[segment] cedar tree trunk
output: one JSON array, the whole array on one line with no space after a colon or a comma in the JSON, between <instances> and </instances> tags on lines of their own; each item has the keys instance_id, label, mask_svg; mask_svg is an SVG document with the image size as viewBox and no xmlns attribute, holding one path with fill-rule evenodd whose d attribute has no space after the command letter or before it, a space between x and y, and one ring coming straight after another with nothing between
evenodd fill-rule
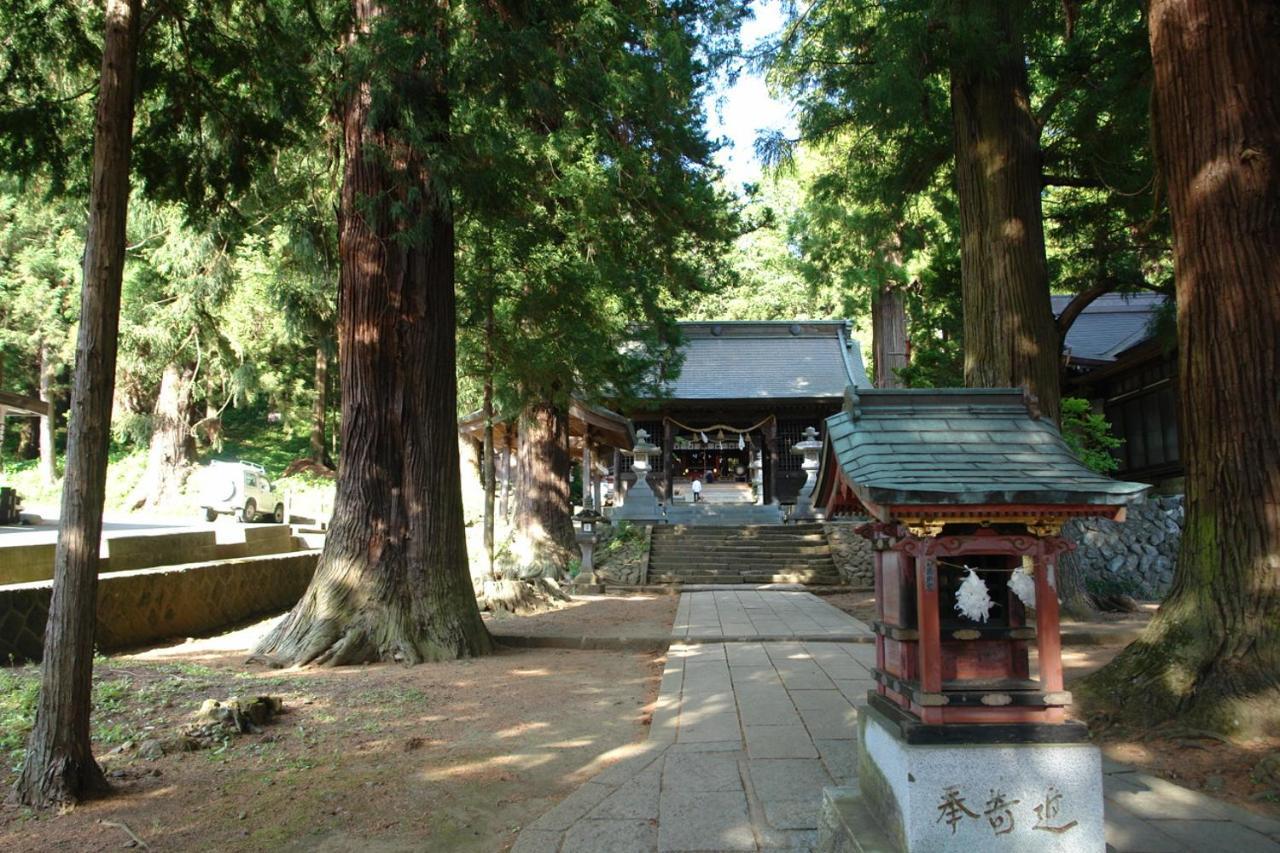
<instances>
[{"instance_id":1,"label":"cedar tree trunk","mask_svg":"<svg viewBox=\"0 0 1280 853\"><path fill-rule=\"evenodd\" d=\"M486 553L487 567L491 577L494 573L495 527L495 499L496 495L495 470L493 378L494 367L493 350L493 340L495 319L493 301L490 296L485 325L485 372L483 392L483 406L484 428L481 464L481 470L484 492L483 521L483 543Z\"/></svg>"},{"instance_id":2,"label":"cedar tree trunk","mask_svg":"<svg viewBox=\"0 0 1280 853\"><path fill-rule=\"evenodd\" d=\"M906 367L908 363L905 301L901 290L893 283L885 281L872 296L872 344L875 375L875 388L896 388L901 387L896 371Z\"/></svg>"},{"instance_id":3,"label":"cedar tree trunk","mask_svg":"<svg viewBox=\"0 0 1280 853\"><path fill-rule=\"evenodd\" d=\"M170 363L165 366L160 387L153 410L147 469L142 481L142 490L134 504L135 508L147 505L154 507L171 506L177 499L190 463L195 457L195 443L190 428L193 403L193 368Z\"/></svg>"},{"instance_id":4,"label":"cedar tree trunk","mask_svg":"<svg viewBox=\"0 0 1280 853\"><path fill-rule=\"evenodd\" d=\"M1196 726L1227 732L1280 732L1280 433L1280 144L1280 81L1275 60L1280 47L1280 16L1273 2L1153 0L1148 16L1154 68L1154 134L1172 215L1177 296L1182 454L1186 469L1186 521L1173 589L1144 635L1087 682L1090 697L1128 723L1152 725L1174 717Z\"/></svg>"},{"instance_id":5,"label":"cedar tree trunk","mask_svg":"<svg viewBox=\"0 0 1280 853\"><path fill-rule=\"evenodd\" d=\"M956 181L962 237L961 264L964 313L965 385L972 387L1024 387L1037 397L1042 414L1056 420L1059 414L1059 347L1050 304L1040 200L1041 184L1039 133L1030 105L1022 38L1016 24L1025 12L1025 3L1000 0L956 0L958 10L990 24L988 48L951 68L951 92L956 160Z\"/></svg>"},{"instance_id":6,"label":"cedar tree trunk","mask_svg":"<svg viewBox=\"0 0 1280 853\"><path fill-rule=\"evenodd\" d=\"M571 462L567 449L568 411L546 401L529 405L520 418L520 440L517 473L515 521L516 541L514 551L522 573L559 578L575 552L569 487Z\"/></svg>"},{"instance_id":7,"label":"cedar tree trunk","mask_svg":"<svg viewBox=\"0 0 1280 853\"><path fill-rule=\"evenodd\" d=\"M97 582L111 410L114 387L118 324L128 202L135 70L138 56L140 0L106 0L105 38L95 122L91 189L74 378L71 396L66 468L55 557L52 596L44 640L40 690L34 726L29 737L24 765L14 791L19 802L36 807L72 802L107 789L106 780L93 755L90 738L91 692Z\"/></svg>"},{"instance_id":8,"label":"cedar tree trunk","mask_svg":"<svg viewBox=\"0 0 1280 853\"><path fill-rule=\"evenodd\" d=\"M490 651L493 644L480 618L467 562L456 419L454 227L448 189L432 171L432 163L404 137L415 130L398 124L396 111L375 113L371 83L358 80L343 105L344 173L340 204L340 250L339 349L343 450L332 522L312 581L299 602L255 652L276 663L331 665L393 660L410 663L479 655ZM432 147L446 147L449 105L443 68L425 61L396 75L395 84L438 135ZM352 41L368 40L375 68L394 30L379 22L385 10L364 0L356 0ZM399 64L394 48L388 61Z\"/></svg>"},{"instance_id":9,"label":"cedar tree trunk","mask_svg":"<svg viewBox=\"0 0 1280 853\"><path fill-rule=\"evenodd\" d=\"M323 344L317 344L315 351L315 361L313 387L314 391L310 437L310 459L317 464L332 467L326 443L326 417L328 405L328 357Z\"/></svg>"},{"instance_id":10,"label":"cedar tree trunk","mask_svg":"<svg viewBox=\"0 0 1280 853\"><path fill-rule=\"evenodd\" d=\"M43 479L46 484L52 484L57 480L56 446L57 411L53 391L54 368L50 345L42 340L40 349L39 391L41 400L48 404L50 414L40 417L40 467Z\"/></svg>"}]
</instances>

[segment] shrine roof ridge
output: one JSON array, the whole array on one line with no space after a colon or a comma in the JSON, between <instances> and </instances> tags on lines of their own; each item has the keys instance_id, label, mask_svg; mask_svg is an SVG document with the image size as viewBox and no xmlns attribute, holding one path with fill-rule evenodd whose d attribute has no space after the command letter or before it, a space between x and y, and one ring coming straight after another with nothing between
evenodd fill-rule
<instances>
[{"instance_id":1,"label":"shrine roof ridge","mask_svg":"<svg viewBox=\"0 0 1280 853\"><path fill-rule=\"evenodd\" d=\"M1075 504L1119 506L1140 498L1149 488L1144 484L1117 481L1089 469L1072 454L1053 420L1035 416L1022 392L1017 389L857 389L846 393L845 410L827 419L822 480L840 476L864 502L878 505Z\"/></svg>"},{"instance_id":2,"label":"shrine roof ridge","mask_svg":"<svg viewBox=\"0 0 1280 853\"><path fill-rule=\"evenodd\" d=\"M666 383L667 398L674 400L838 399L849 385L869 387L858 344L846 334L850 324L845 320L783 320L779 321L693 321L681 323L683 362L679 374Z\"/></svg>"}]
</instances>

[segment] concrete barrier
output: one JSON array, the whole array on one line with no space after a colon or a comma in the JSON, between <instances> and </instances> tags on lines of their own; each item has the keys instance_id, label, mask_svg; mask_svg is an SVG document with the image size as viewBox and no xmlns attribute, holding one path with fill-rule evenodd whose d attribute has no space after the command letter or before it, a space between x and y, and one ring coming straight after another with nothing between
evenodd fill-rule
<instances>
[{"instance_id":1,"label":"concrete barrier","mask_svg":"<svg viewBox=\"0 0 1280 853\"><path fill-rule=\"evenodd\" d=\"M0 583L24 583L49 579L52 575L55 547L55 543L7 546L0 551Z\"/></svg>"},{"instance_id":2,"label":"concrete barrier","mask_svg":"<svg viewBox=\"0 0 1280 853\"><path fill-rule=\"evenodd\" d=\"M209 530L164 532L160 531L114 537L104 540L101 552L100 574L163 566L173 566L218 560L238 559L307 550L315 546L293 535L292 527L285 524ZM24 583L52 579L55 544L50 543L7 547L0 545L0 584Z\"/></svg>"},{"instance_id":3,"label":"concrete barrier","mask_svg":"<svg viewBox=\"0 0 1280 853\"><path fill-rule=\"evenodd\" d=\"M161 566L180 565L217 560L215 532L210 530L174 532L151 532L134 535L112 537L104 542L105 561L99 573L126 571Z\"/></svg>"},{"instance_id":4,"label":"concrete barrier","mask_svg":"<svg viewBox=\"0 0 1280 853\"><path fill-rule=\"evenodd\" d=\"M109 651L135 647L168 639L212 634L244 620L288 609L301 597L315 569L319 550L101 574L98 586L97 647ZM51 580L0 586L0 662L40 660L52 588Z\"/></svg>"}]
</instances>

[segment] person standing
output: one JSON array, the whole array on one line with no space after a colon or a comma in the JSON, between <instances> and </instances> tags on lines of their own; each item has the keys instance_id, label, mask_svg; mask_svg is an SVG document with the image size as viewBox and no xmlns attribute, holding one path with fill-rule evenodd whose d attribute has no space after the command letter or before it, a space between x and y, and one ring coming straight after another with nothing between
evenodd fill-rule
<instances>
[{"instance_id":1,"label":"person standing","mask_svg":"<svg viewBox=\"0 0 1280 853\"><path fill-rule=\"evenodd\" d=\"M693 495L693 501L696 503L701 500L702 484L702 480L696 477L691 484L691 491Z\"/></svg>"}]
</instances>

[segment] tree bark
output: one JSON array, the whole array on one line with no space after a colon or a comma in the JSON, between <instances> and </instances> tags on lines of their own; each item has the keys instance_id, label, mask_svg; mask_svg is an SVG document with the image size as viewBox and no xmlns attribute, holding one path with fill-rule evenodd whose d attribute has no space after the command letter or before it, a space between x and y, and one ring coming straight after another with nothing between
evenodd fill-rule
<instances>
[{"instance_id":1,"label":"tree bark","mask_svg":"<svg viewBox=\"0 0 1280 853\"><path fill-rule=\"evenodd\" d=\"M961 263L964 316L965 384L971 387L1023 387L1037 397L1042 414L1056 420L1059 415L1059 347L1050 304L1041 207L1039 132L1030 104L1023 45L1017 22L1026 13L1024 3L999 0L955 0L958 12L991 25L988 49L951 68L951 92L956 160L956 182L962 236Z\"/></svg>"},{"instance_id":2,"label":"tree bark","mask_svg":"<svg viewBox=\"0 0 1280 853\"><path fill-rule=\"evenodd\" d=\"M486 554L486 563L490 576L494 574L495 527L495 503L496 499L494 429L494 375L493 341L495 321L492 295L488 301L485 329L485 351L484 356L485 370L483 396L484 431L481 464L481 469L484 491L483 526L483 543Z\"/></svg>"},{"instance_id":3,"label":"tree bark","mask_svg":"<svg viewBox=\"0 0 1280 853\"><path fill-rule=\"evenodd\" d=\"M46 484L52 485L57 479L56 446L57 411L53 390L54 368L50 345L42 340L40 348L40 364L39 383L40 399L49 405L49 414L40 418L40 467L43 479Z\"/></svg>"},{"instance_id":4,"label":"tree bark","mask_svg":"<svg viewBox=\"0 0 1280 853\"><path fill-rule=\"evenodd\" d=\"M873 357L875 373L875 387L880 388L895 388L902 387L896 372L908 365L905 299L901 291L894 283L884 281L872 296L872 315Z\"/></svg>"},{"instance_id":5,"label":"tree bark","mask_svg":"<svg viewBox=\"0 0 1280 853\"><path fill-rule=\"evenodd\" d=\"M1186 522L1172 591L1144 635L1087 682L1089 699L1134 725L1154 725L1171 718L1216 731L1274 734L1280 727L1280 429L1280 226L1280 81L1274 61L1280 44L1280 16L1271 2L1153 0L1148 14L1154 67L1155 139L1167 189L1173 226L1180 376L1181 456L1186 468Z\"/></svg>"},{"instance_id":6,"label":"tree bark","mask_svg":"<svg viewBox=\"0 0 1280 853\"><path fill-rule=\"evenodd\" d=\"M40 417L24 417L19 419L18 442L16 449L16 457L25 460L35 459L39 454L38 439L40 421Z\"/></svg>"},{"instance_id":7,"label":"tree bark","mask_svg":"<svg viewBox=\"0 0 1280 853\"><path fill-rule=\"evenodd\" d=\"M172 506L178 498L189 464L195 457L195 444L191 429L194 384L192 367L170 363L165 366L160 387L153 410L147 469L142 481L142 489L134 503L135 508Z\"/></svg>"},{"instance_id":8,"label":"tree bark","mask_svg":"<svg viewBox=\"0 0 1280 853\"><path fill-rule=\"evenodd\" d=\"M529 405L521 416L517 472L515 519L516 539L514 553L521 574L560 577L574 552L574 543L569 486L571 462L567 449L568 411L547 401Z\"/></svg>"},{"instance_id":9,"label":"tree bark","mask_svg":"<svg viewBox=\"0 0 1280 853\"><path fill-rule=\"evenodd\" d=\"M340 250L339 349L343 450L332 522L315 574L302 599L255 651L274 663L333 665L392 660L410 663L479 655L493 647L479 614L467 562L456 417L454 230L449 191L425 154L405 139L412 131L399 123L399 112L375 112L370 81L355 80L343 105L344 173L340 201ZM395 84L434 136L432 150L448 147L449 100L442 63L423 62L411 68L402 67L393 33L400 22L384 22L385 10L367 0L356 0L352 44L367 49L372 73L388 73L386 62L396 69ZM444 45L445 15L437 8L436 34Z\"/></svg>"},{"instance_id":10,"label":"tree bark","mask_svg":"<svg viewBox=\"0 0 1280 853\"><path fill-rule=\"evenodd\" d=\"M332 467L326 442L326 417L328 405L327 396L328 374L328 357L323 344L317 344L315 351L315 362L313 386L314 390L310 437L310 459L317 464Z\"/></svg>"},{"instance_id":11,"label":"tree bark","mask_svg":"<svg viewBox=\"0 0 1280 853\"><path fill-rule=\"evenodd\" d=\"M40 695L22 772L15 786L15 798L37 808L76 801L107 789L106 780L93 755L90 737L91 690L98 567L114 379L129 186L134 82L139 46L140 0L106 0L105 36L95 124L91 188L74 380L72 389L66 468L55 557L52 596L44 640Z\"/></svg>"}]
</instances>

